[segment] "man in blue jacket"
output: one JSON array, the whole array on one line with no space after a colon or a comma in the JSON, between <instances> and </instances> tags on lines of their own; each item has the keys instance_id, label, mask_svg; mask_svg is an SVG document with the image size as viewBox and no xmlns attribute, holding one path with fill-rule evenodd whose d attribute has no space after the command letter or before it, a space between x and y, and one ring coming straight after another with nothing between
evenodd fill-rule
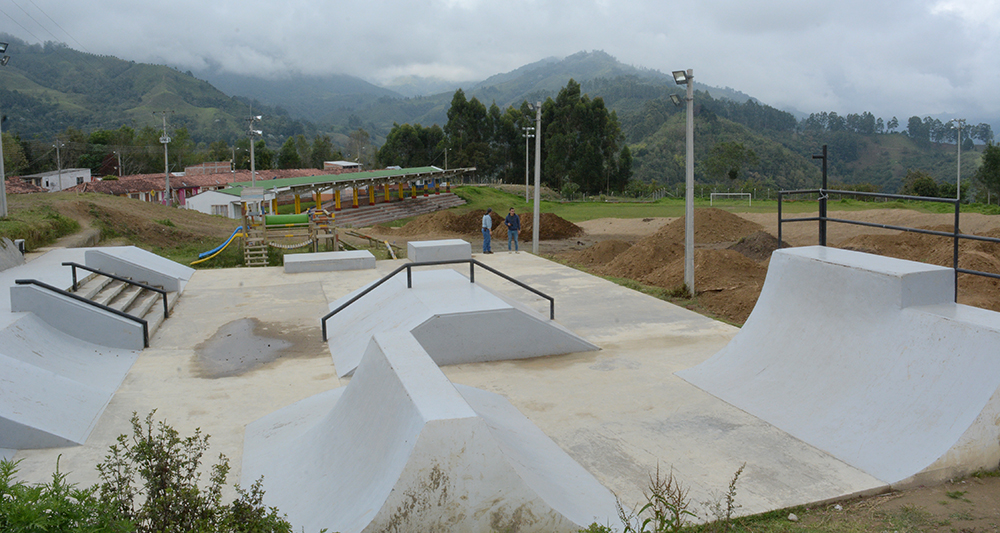
<instances>
[{"instance_id":1,"label":"man in blue jacket","mask_svg":"<svg viewBox=\"0 0 1000 533\"><path fill-rule=\"evenodd\" d=\"M519 253L518 242L518 233L521 227L519 217L515 212L514 207L511 207L508 214L505 219L505 223L507 227L508 239L508 252L511 252L511 244L513 241L513 250L517 253Z\"/></svg>"}]
</instances>

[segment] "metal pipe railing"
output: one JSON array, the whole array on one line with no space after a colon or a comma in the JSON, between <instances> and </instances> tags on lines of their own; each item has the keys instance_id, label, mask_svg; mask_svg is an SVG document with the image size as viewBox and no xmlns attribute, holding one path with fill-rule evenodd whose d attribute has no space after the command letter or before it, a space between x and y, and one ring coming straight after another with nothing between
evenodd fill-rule
<instances>
[{"instance_id":1,"label":"metal pipe railing","mask_svg":"<svg viewBox=\"0 0 1000 533\"><path fill-rule=\"evenodd\" d=\"M75 292L78 288L76 269L79 268L120 281L148 290L159 293L162 299L164 314L164 318L170 317L169 315L167 291L163 289L138 282L113 274L105 272L80 264L73 262L63 262L62 266L72 266L73 291Z\"/></svg>"},{"instance_id":2,"label":"metal pipe railing","mask_svg":"<svg viewBox=\"0 0 1000 533\"><path fill-rule=\"evenodd\" d=\"M327 320L406 269L407 289L412 289L412 267L433 266L468 263L470 267L469 275L470 283L475 283L475 266L479 266L518 286L527 290L549 301L550 305L550 320L554 320L554 298L475 259L465 259L407 263L397 268L321 318L322 339L327 342Z\"/></svg>"},{"instance_id":3,"label":"metal pipe railing","mask_svg":"<svg viewBox=\"0 0 1000 533\"><path fill-rule=\"evenodd\" d=\"M98 308L116 315L141 324L143 331L143 347L149 347L148 322L144 319L133 316L121 311L58 288L38 280L30 279L18 279L14 282L19 285L34 285L94 307Z\"/></svg>"}]
</instances>

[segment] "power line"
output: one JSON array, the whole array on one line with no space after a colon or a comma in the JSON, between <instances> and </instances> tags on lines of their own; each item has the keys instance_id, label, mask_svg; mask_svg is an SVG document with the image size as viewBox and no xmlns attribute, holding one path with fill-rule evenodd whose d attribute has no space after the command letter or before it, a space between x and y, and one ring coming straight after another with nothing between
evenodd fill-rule
<instances>
[{"instance_id":1,"label":"power line","mask_svg":"<svg viewBox=\"0 0 1000 533\"><path fill-rule=\"evenodd\" d=\"M35 35L7 13L5 10L0 9L0 11L21 28L35 39L40 42L45 42Z\"/></svg>"},{"instance_id":2,"label":"power line","mask_svg":"<svg viewBox=\"0 0 1000 533\"><path fill-rule=\"evenodd\" d=\"M49 34L53 39L53 40L58 41L58 38L50 31L33 17L21 6L12 0L10 1L17 7L30 19L38 26L43 30Z\"/></svg>"},{"instance_id":3,"label":"power line","mask_svg":"<svg viewBox=\"0 0 1000 533\"><path fill-rule=\"evenodd\" d=\"M53 19L32 0L28 0L33 6L61 30L86 52L94 54L91 52L71 34L60 25Z\"/></svg>"}]
</instances>

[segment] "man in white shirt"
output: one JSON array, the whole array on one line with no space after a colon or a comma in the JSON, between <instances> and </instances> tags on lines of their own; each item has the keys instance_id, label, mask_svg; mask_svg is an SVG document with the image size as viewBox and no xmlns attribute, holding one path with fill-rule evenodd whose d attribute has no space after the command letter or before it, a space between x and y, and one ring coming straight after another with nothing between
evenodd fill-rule
<instances>
[{"instance_id":1,"label":"man in white shirt","mask_svg":"<svg viewBox=\"0 0 1000 533\"><path fill-rule=\"evenodd\" d=\"M483 244L483 254L492 254L491 245L491 239L492 219L491 217L492 209L488 208L486 213L483 218L482 222Z\"/></svg>"}]
</instances>

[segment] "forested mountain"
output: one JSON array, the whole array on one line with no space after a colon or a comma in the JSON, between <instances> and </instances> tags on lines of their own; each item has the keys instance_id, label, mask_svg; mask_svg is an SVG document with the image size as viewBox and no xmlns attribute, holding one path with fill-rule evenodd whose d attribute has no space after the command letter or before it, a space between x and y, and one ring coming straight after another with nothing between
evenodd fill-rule
<instances>
[{"instance_id":1,"label":"forested mountain","mask_svg":"<svg viewBox=\"0 0 1000 533\"><path fill-rule=\"evenodd\" d=\"M167 111L170 130L185 128L195 142L232 141L245 134L251 101L245 98L228 96L207 83L168 67L124 61L113 57L81 53L61 44L29 45L12 36L0 35L10 45L8 51L12 58L0 75L0 105L7 118L3 129L26 139L39 138L51 142L56 135L70 128L85 131L100 129L116 129L123 125L139 129L145 126L162 127L162 118L153 114ZM285 113L257 103L253 112L269 115L268 134L283 138L293 135L314 133L314 127L306 122L292 119Z\"/></svg>"},{"instance_id":2,"label":"forested mountain","mask_svg":"<svg viewBox=\"0 0 1000 533\"><path fill-rule=\"evenodd\" d=\"M169 67L143 64L78 52L61 44L29 45L12 37L0 35L10 43L11 62L0 72L0 106L7 117L3 131L50 148L56 136L70 134L82 144L91 132L122 130L155 145L162 118L154 113L168 112L168 133L191 143L185 158L241 156L236 140L246 144L247 116L261 114L265 143L271 150L297 145L300 159L313 157L305 147L315 144L327 151L343 150L345 157L374 160L374 153L397 124L446 127L456 91L412 98L349 76L299 77L278 81L200 73L221 88ZM830 150L830 176L833 183L864 184L890 193L899 191L911 170L918 170L943 183L954 182L956 162L955 130L933 117L875 117L868 113L840 116L833 112L815 112L802 120L732 89L695 84L696 180L721 186L790 188L818 185L819 170L812 156L826 143ZM501 151L489 156L489 168L503 168L505 177L524 161L523 125L527 103L553 101L572 78L587 102L601 101L621 130L616 142L629 148L632 169L605 170L606 175L631 175L635 182L668 187L684 181L684 108L675 107L668 96L683 92L669 74L625 65L602 51L578 53L563 59L549 58L463 86L463 96L497 116L510 116ZM983 142L993 136L986 124L967 124L963 134L962 180L975 172ZM445 138L426 148L436 165L449 140ZM399 83L428 88L428 80L414 79ZM26 166L33 170L46 163L37 157ZM606 160L619 165L620 153ZM549 176L556 185L565 177ZM33 147L25 145L30 160Z\"/></svg>"}]
</instances>

